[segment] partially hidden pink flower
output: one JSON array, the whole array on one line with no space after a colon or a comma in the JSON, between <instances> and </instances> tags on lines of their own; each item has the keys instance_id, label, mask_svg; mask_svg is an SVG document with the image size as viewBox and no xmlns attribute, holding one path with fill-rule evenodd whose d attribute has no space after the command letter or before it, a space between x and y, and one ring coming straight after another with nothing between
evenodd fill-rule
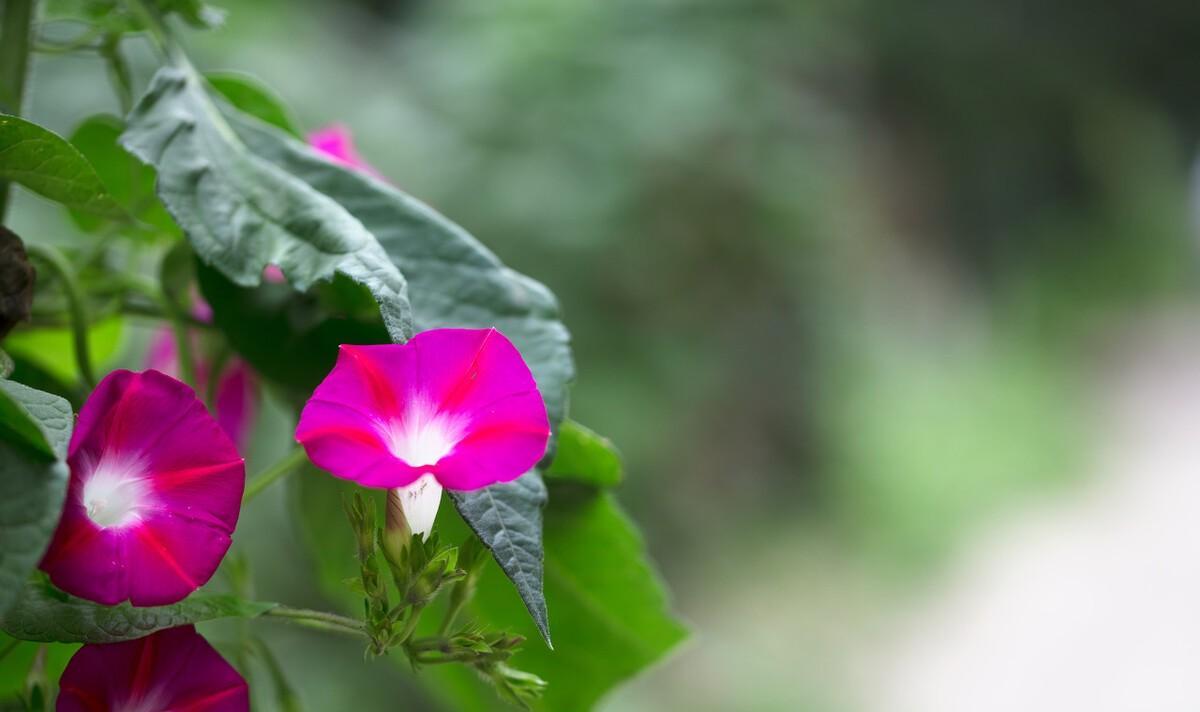
<instances>
[{"instance_id":1,"label":"partially hidden pink flower","mask_svg":"<svg viewBox=\"0 0 1200 712\"><path fill-rule=\"evenodd\" d=\"M136 373L119 369L106 376L84 403L68 448L70 480L62 517L41 565L55 584L67 592L108 606L127 600L137 607L175 603L209 580L228 549L238 519L245 480L244 462L233 443L188 386L155 370Z\"/></svg>"},{"instance_id":2,"label":"partially hidden pink flower","mask_svg":"<svg viewBox=\"0 0 1200 712\"><path fill-rule=\"evenodd\" d=\"M438 329L420 333L404 344L342 346L334 368L316 389L302 411L295 435L313 462L335 476L372 488L404 488L401 500L413 531L424 535L432 525L443 488L464 491L513 480L530 470L545 453L550 432L546 409L530 370L513 344L499 330Z\"/></svg>"},{"instance_id":3,"label":"partially hidden pink flower","mask_svg":"<svg viewBox=\"0 0 1200 712\"><path fill-rule=\"evenodd\" d=\"M56 712L156 712L163 710L182 712L249 712L249 693L246 681L191 625L161 631L136 640L114 643L85 645L74 654L60 679Z\"/></svg>"},{"instance_id":4,"label":"partially hidden pink flower","mask_svg":"<svg viewBox=\"0 0 1200 712\"><path fill-rule=\"evenodd\" d=\"M258 409L259 393L258 378L253 369L240 358L233 356L226 362L221 370L213 404L218 423L240 449L246 446ZM176 378L180 377L179 354L174 331L169 327L162 327L154 332L146 355L145 366L162 372ZM201 393L207 392L211 369L211 365L203 359L197 359L195 364L197 387ZM198 333L191 332L192 354L200 354Z\"/></svg>"},{"instance_id":5,"label":"partially hidden pink flower","mask_svg":"<svg viewBox=\"0 0 1200 712\"><path fill-rule=\"evenodd\" d=\"M370 175L381 180L387 180L359 154L354 144L352 135L348 127L338 122L308 134L308 142L316 150L343 165Z\"/></svg>"}]
</instances>

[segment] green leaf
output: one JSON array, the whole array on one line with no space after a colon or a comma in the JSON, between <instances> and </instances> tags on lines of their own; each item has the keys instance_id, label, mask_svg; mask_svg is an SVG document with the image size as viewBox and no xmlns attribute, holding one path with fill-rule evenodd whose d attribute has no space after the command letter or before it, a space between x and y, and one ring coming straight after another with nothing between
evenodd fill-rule
<instances>
[{"instance_id":1,"label":"green leaf","mask_svg":"<svg viewBox=\"0 0 1200 712\"><path fill-rule=\"evenodd\" d=\"M105 643L136 639L159 630L223 618L254 618L271 610L278 604L243 600L228 594L195 593L177 604L153 607L134 607L127 603L111 606L104 606L68 595L43 583L28 583L16 603L0 617L0 629L15 638L36 642L89 643Z\"/></svg>"},{"instance_id":2,"label":"green leaf","mask_svg":"<svg viewBox=\"0 0 1200 712\"><path fill-rule=\"evenodd\" d=\"M30 328L18 327L4 340L5 348L16 358L24 359L39 367L55 378L65 383L77 383L80 378L78 366L73 354L73 337L71 331L65 328ZM88 330L88 344L92 363L99 367L111 361L116 355L123 341L124 329L124 320L119 317L113 317L94 323Z\"/></svg>"},{"instance_id":3,"label":"green leaf","mask_svg":"<svg viewBox=\"0 0 1200 712\"><path fill-rule=\"evenodd\" d=\"M557 300L545 286L504 266L498 258L465 230L420 201L387 184L333 162L271 126L241 114L229 113L230 123L251 151L340 203L376 237L388 255L410 281L409 292L416 328L421 331L440 327L497 328L514 342L531 368L548 409L552 426L563 420L567 406L567 387L575 374L568 333L561 320Z\"/></svg>"},{"instance_id":4,"label":"green leaf","mask_svg":"<svg viewBox=\"0 0 1200 712\"><path fill-rule=\"evenodd\" d=\"M171 235L179 234L179 229L154 193L155 171L138 160L119 146L119 138L124 129L124 122L117 117L101 114L88 117L72 133L70 141L91 163L115 200L131 215L161 232ZM85 231L94 231L106 223L102 218L73 209L71 215L76 224ZM126 230L148 239L155 237L155 233L140 229Z\"/></svg>"},{"instance_id":5,"label":"green leaf","mask_svg":"<svg viewBox=\"0 0 1200 712\"><path fill-rule=\"evenodd\" d=\"M622 481L623 471L620 457L612 443L608 439L573 421L567 420L560 425L557 450L553 462L545 472L547 479L569 481L603 488L614 487Z\"/></svg>"},{"instance_id":6,"label":"green leaf","mask_svg":"<svg viewBox=\"0 0 1200 712\"><path fill-rule=\"evenodd\" d=\"M72 145L56 134L35 124L13 116L0 114L0 180L15 182L42 196L74 209L115 219L121 219L125 214L109 193L90 162Z\"/></svg>"},{"instance_id":7,"label":"green leaf","mask_svg":"<svg viewBox=\"0 0 1200 712\"><path fill-rule=\"evenodd\" d=\"M687 629L671 614L663 585L648 559L640 535L610 494L590 487L560 485L552 487L544 527L546 596L554 619L555 649L526 644L511 660L512 666L538 675L549 683L543 699L533 705L535 709L572 712L592 708L602 696L660 659L687 636ZM486 570L471 610L489 626L529 636L536 634L520 600L509 589L492 584L495 572ZM455 709L487 711L496 709L494 692L467 671L446 666L424 673L436 678Z\"/></svg>"},{"instance_id":8,"label":"green leaf","mask_svg":"<svg viewBox=\"0 0 1200 712\"><path fill-rule=\"evenodd\" d=\"M505 574L512 582L547 646L552 646L543 586L542 510L548 498L540 473L532 471L512 482L494 485L472 492L447 491L463 519L490 551Z\"/></svg>"},{"instance_id":9,"label":"green leaf","mask_svg":"<svg viewBox=\"0 0 1200 712\"><path fill-rule=\"evenodd\" d=\"M74 421L70 405L61 398L6 380L0 380L0 429L0 511L0 613L11 605L44 552L55 529L61 512L69 475L65 457Z\"/></svg>"},{"instance_id":10,"label":"green leaf","mask_svg":"<svg viewBox=\"0 0 1200 712\"><path fill-rule=\"evenodd\" d=\"M158 169L157 193L190 240L198 257L241 286L257 286L267 264L278 264L294 287L302 292L339 272L368 287L379 304L385 326L394 340L403 341L412 334L412 320L404 278L372 234L334 200L251 153L231 130L194 72L168 66L158 72L131 115L121 143L137 157Z\"/></svg>"},{"instance_id":11,"label":"green leaf","mask_svg":"<svg viewBox=\"0 0 1200 712\"><path fill-rule=\"evenodd\" d=\"M264 122L280 129L297 138L302 137L290 111L281 98L257 78L251 75L237 72L214 72L204 75L208 82L227 101L239 110Z\"/></svg>"}]
</instances>

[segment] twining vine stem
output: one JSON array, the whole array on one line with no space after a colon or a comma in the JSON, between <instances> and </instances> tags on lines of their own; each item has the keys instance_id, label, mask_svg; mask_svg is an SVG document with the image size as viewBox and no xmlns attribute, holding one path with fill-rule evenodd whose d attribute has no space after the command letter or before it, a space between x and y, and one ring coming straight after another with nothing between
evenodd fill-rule
<instances>
[{"instance_id":1,"label":"twining vine stem","mask_svg":"<svg viewBox=\"0 0 1200 712\"><path fill-rule=\"evenodd\" d=\"M251 478L247 484L243 498L243 503L248 502L277 480L294 471L306 461L306 454L302 447L296 446L290 452L263 471Z\"/></svg>"},{"instance_id":2,"label":"twining vine stem","mask_svg":"<svg viewBox=\"0 0 1200 712\"><path fill-rule=\"evenodd\" d=\"M0 112L18 116L22 111L34 20L36 15L36 0L3 0L0 4L0 69ZM0 224L4 221L9 201L10 183L0 180Z\"/></svg>"}]
</instances>

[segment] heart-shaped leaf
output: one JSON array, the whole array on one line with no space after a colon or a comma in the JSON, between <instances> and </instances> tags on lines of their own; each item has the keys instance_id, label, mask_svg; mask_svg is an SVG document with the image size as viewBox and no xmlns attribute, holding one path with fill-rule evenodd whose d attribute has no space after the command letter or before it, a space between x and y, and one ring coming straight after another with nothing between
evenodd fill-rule
<instances>
[{"instance_id":1,"label":"heart-shaped leaf","mask_svg":"<svg viewBox=\"0 0 1200 712\"><path fill-rule=\"evenodd\" d=\"M73 209L116 219L122 218L125 214L109 193L91 164L75 147L58 135L36 124L14 116L0 114L0 180L18 183L32 191Z\"/></svg>"}]
</instances>

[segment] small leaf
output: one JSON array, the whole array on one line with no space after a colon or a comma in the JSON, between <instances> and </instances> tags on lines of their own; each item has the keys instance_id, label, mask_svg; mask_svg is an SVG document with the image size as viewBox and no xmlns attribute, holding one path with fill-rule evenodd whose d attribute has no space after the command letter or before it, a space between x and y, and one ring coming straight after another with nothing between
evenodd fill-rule
<instances>
[{"instance_id":1,"label":"small leaf","mask_svg":"<svg viewBox=\"0 0 1200 712\"><path fill-rule=\"evenodd\" d=\"M301 137L290 111L281 98L254 76L237 72L214 72L204 75L212 87L237 109L266 123L276 127L297 138Z\"/></svg>"},{"instance_id":2,"label":"small leaf","mask_svg":"<svg viewBox=\"0 0 1200 712\"><path fill-rule=\"evenodd\" d=\"M139 220L157 229L157 233L143 229L139 226L125 230L122 234L132 234L151 240L159 234L176 235L181 232L154 193L155 171L135 158L119 146L119 138L124 129L124 122L115 116L99 114L86 118L71 134L70 141L91 163L117 203ZM70 214L75 223L84 231L94 231L106 223L103 218L73 209Z\"/></svg>"},{"instance_id":3,"label":"small leaf","mask_svg":"<svg viewBox=\"0 0 1200 712\"><path fill-rule=\"evenodd\" d=\"M160 70L131 114L121 143L132 153L158 170L157 193L189 238L198 257L240 286L257 286L268 263L281 267L291 285L302 292L339 272L368 287L379 304L385 326L394 340L403 341L412 334L412 320L404 278L371 233L332 199L251 153L232 131L197 77L189 71L168 67Z\"/></svg>"},{"instance_id":4,"label":"small leaf","mask_svg":"<svg viewBox=\"0 0 1200 712\"><path fill-rule=\"evenodd\" d=\"M566 420L560 426L557 450L552 463L545 473L547 479L570 481L602 488L612 488L622 481L622 462L612 443L608 439L573 421Z\"/></svg>"},{"instance_id":5,"label":"small leaf","mask_svg":"<svg viewBox=\"0 0 1200 712\"><path fill-rule=\"evenodd\" d=\"M73 425L73 416L69 404L61 398L6 380L0 380L0 435L0 518L0 613L11 605L44 552L57 525L70 473L64 460Z\"/></svg>"},{"instance_id":6,"label":"small leaf","mask_svg":"<svg viewBox=\"0 0 1200 712\"><path fill-rule=\"evenodd\" d=\"M28 583L16 603L0 617L0 629L15 638L36 642L89 643L107 643L136 639L160 630L222 618L254 618L272 610L276 603L248 601L226 594L195 593L177 604L153 607L134 607L127 603L111 606L105 606L67 595L43 583Z\"/></svg>"},{"instance_id":7,"label":"small leaf","mask_svg":"<svg viewBox=\"0 0 1200 712\"><path fill-rule=\"evenodd\" d=\"M71 208L115 219L121 219L125 214L109 193L91 164L75 147L56 134L35 124L13 116L0 114L0 180L16 182L41 195Z\"/></svg>"},{"instance_id":8,"label":"small leaf","mask_svg":"<svg viewBox=\"0 0 1200 712\"><path fill-rule=\"evenodd\" d=\"M0 338L6 336L16 324L29 318L36 274L29 260L19 236L0 225Z\"/></svg>"},{"instance_id":9,"label":"small leaf","mask_svg":"<svg viewBox=\"0 0 1200 712\"><path fill-rule=\"evenodd\" d=\"M484 544L491 550L496 561L512 582L547 645L551 645L548 616L543 590L542 510L547 500L547 492L540 475L534 470L512 482L494 485L472 492L447 491L464 520Z\"/></svg>"}]
</instances>

